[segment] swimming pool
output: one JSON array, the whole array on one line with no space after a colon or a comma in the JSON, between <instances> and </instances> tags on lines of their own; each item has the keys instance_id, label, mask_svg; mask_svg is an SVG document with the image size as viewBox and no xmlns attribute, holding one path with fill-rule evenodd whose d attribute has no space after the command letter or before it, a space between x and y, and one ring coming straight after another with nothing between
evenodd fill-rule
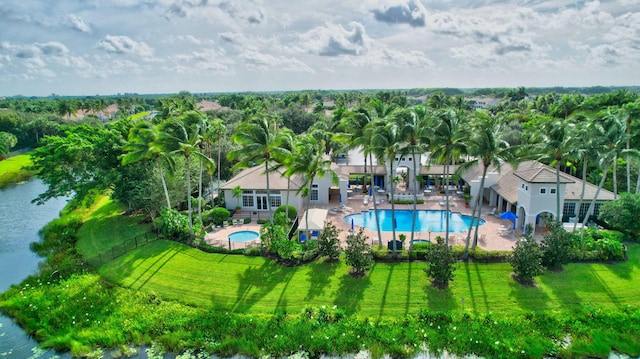
<instances>
[{"instance_id":1,"label":"swimming pool","mask_svg":"<svg viewBox=\"0 0 640 359\"><path fill-rule=\"evenodd\" d=\"M246 231L240 231L234 232L228 235L228 237L231 241L238 242L245 242L250 241L256 238L258 238L259 235L260 234L254 231L250 231L244 230Z\"/></svg>"},{"instance_id":2,"label":"swimming pool","mask_svg":"<svg viewBox=\"0 0 640 359\"><path fill-rule=\"evenodd\" d=\"M430 228L432 232L445 232L446 219L444 210L417 210L416 217L415 232L428 232ZM352 214L344 217L344 221L350 224L353 222L354 226L359 226L376 231L376 221L374 211L365 211L358 214ZM471 220L471 216L461 214L457 212L449 212L449 232L462 232L468 230ZM395 210L396 224L396 231L411 231L412 215L413 210ZM378 210L381 226L381 231L392 231L392 221L391 210ZM485 220L480 220L480 225L484 224Z\"/></svg>"}]
</instances>

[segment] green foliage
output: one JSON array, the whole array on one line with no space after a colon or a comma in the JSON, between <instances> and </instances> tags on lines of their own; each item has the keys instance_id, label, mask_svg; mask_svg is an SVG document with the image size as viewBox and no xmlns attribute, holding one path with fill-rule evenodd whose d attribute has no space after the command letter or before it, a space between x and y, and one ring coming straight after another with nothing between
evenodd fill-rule
<instances>
[{"instance_id":1,"label":"green foliage","mask_svg":"<svg viewBox=\"0 0 640 359\"><path fill-rule=\"evenodd\" d=\"M35 172L26 168L26 167L30 167L32 164L29 154L24 154L0 161L0 189L10 184L17 183L29 179Z\"/></svg>"},{"instance_id":2,"label":"green foliage","mask_svg":"<svg viewBox=\"0 0 640 359\"><path fill-rule=\"evenodd\" d=\"M514 271L515 277L519 282L525 285L532 285L534 277L543 273L544 269L542 262L542 250L536 241L532 236L532 227L529 225L522 236L516 243L512 256L509 262L512 266Z\"/></svg>"},{"instance_id":3,"label":"green foliage","mask_svg":"<svg viewBox=\"0 0 640 359\"><path fill-rule=\"evenodd\" d=\"M364 233L364 231L361 227L357 233L351 232L347 237L347 247L345 250L346 264L352 267L352 274L356 276L364 276L373 264L370 248L367 244L368 238Z\"/></svg>"},{"instance_id":4,"label":"green foliage","mask_svg":"<svg viewBox=\"0 0 640 359\"><path fill-rule=\"evenodd\" d=\"M275 241L288 240L286 231L284 227L280 225L275 224L269 221L265 222L260 229L260 236L262 245L270 252L274 252L272 249L272 245Z\"/></svg>"},{"instance_id":5,"label":"green foliage","mask_svg":"<svg viewBox=\"0 0 640 359\"><path fill-rule=\"evenodd\" d=\"M278 256L279 259L287 261L291 261L297 259L297 253L301 252L302 248L300 244L294 240L290 240L285 237L284 239L277 239L271 241L270 251Z\"/></svg>"},{"instance_id":6,"label":"green foliage","mask_svg":"<svg viewBox=\"0 0 640 359\"><path fill-rule=\"evenodd\" d=\"M640 232L640 221L637 220L638 213L640 213L640 194L632 194L624 193L616 200L606 202L600 207L599 218L608 223L611 227L628 234L637 239Z\"/></svg>"},{"instance_id":7,"label":"green foliage","mask_svg":"<svg viewBox=\"0 0 640 359\"><path fill-rule=\"evenodd\" d=\"M545 235L541 243L542 257L542 263L547 269L556 270L561 269L563 264L569 263L571 256L571 234L565 231L561 223L557 221L553 221L549 220L546 224L549 230Z\"/></svg>"},{"instance_id":8,"label":"green foliage","mask_svg":"<svg viewBox=\"0 0 640 359\"><path fill-rule=\"evenodd\" d=\"M289 205L287 208L287 205L283 204L276 209L274 213L274 216L278 216L280 213L284 213L286 219L287 213L287 209L288 211L288 216L289 222L287 223L290 223L297 218L297 209L293 206Z\"/></svg>"},{"instance_id":9,"label":"green foliage","mask_svg":"<svg viewBox=\"0 0 640 359\"><path fill-rule=\"evenodd\" d=\"M18 139L17 138L14 134L6 132L0 132L0 160L3 160L10 151L17 143Z\"/></svg>"},{"instance_id":10,"label":"green foliage","mask_svg":"<svg viewBox=\"0 0 640 359\"><path fill-rule=\"evenodd\" d=\"M179 241L183 241L189 239L189 222L187 217L179 212L173 209L164 208L161 213L160 217L154 223L159 233L168 238L173 238Z\"/></svg>"},{"instance_id":11,"label":"green foliage","mask_svg":"<svg viewBox=\"0 0 640 359\"><path fill-rule=\"evenodd\" d=\"M412 200L397 200L395 198L393 202L396 204L412 204L415 202ZM419 204L424 204L424 200L420 199L418 199L416 203Z\"/></svg>"},{"instance_id":12,"label":"green foliage","mask_svg":"<svg viewBox=\"0 0 640 359\"><path fill-rule=\"evenodd\" d=\"M589 228L584 231L583 240L577 233L572 235L572 260L581 261L620 261L625 259L625 251L624 246L620 240L624 235L620 232L608 230L599 230L595 228Z\"/></svg>"},{"instance_id":13,"label":"green foliage","mask_svg":"<svg viewBox=\"0 0 640 359\"><path fill-rule=\"evenodd\" d=\"M210 210L203 212L203 220L206 222L212 222L217 225L222 225L224 221L228 220L231 214L226 208L221 207L217 207Z\"/></svg>"},{"instance_id":14,"label":"green foliage","mask_svg":"<svg viewBox=\"0 0 640 359\"><path fill-rule=\"evenodd\" d=\"M339 257L342 250L340 244L339 235L341 230L336 227L333 223L327 222L324 227L317 240L319 255L326 257L330 260L337 260Z\"/></svg>"},{"instance_id":15,"label":"green foliage","mask_svg":"<svg viewBox=\"0 0 640 359\"><path fill-rule=\"evenodd\" d=\"M428 266L426 270L427 275L431 278L434 286L438 288L447 288L449 281L453 280L455 268L454 265L456 261L451 252L451 250L445 243L442 237L438 236L436 239L437 242L429 247L429 251L426 257L427 264Z\"/></svg>"}]
</instances>

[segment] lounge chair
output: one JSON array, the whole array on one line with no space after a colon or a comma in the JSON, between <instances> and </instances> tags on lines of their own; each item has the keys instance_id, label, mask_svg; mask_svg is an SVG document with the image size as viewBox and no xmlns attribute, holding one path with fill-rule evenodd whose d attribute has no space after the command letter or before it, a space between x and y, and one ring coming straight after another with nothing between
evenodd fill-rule
<instances>
[{"instance_id":1,"label":"lounge chair","mask_svg":"<svg viewBox=\"0 0 640 359\"><path fill-rule=\"evenodd\" d=\"M319 235L319 231L312 231L311 235L311 239L315 239L317 240Z\"/></svg>"},{"instance_id":2,"label":"lounge chair","mask_svg":"<svg viewBox=\"0 0 640 359\"><path fill-rule=\"evenodd\" d=\"M486 244L486 236L487 235L483 234L479 237L479 242L482 244Z\"/></svg>"},{"instance_id":3,"label":"lounge chair","mask_svg":"<svg viewBox=\"0 0 640 359\"><path fill-rule=\"evenodd\" d=\"M368 205L369 201L368 202L368 197L365 196L363 200L363 204L366 205Z\"/></svg>"},{"instance_id":4,"label":"lounge chair","mask_svg":"<svg viewBox=\"0 0 640 359\"><path fill-rule=\"evenodd\" d=\"M487 213L490 215L495 215L497 210L497 207L493 207L491 211Z\"/></svg>"}]
</instances>

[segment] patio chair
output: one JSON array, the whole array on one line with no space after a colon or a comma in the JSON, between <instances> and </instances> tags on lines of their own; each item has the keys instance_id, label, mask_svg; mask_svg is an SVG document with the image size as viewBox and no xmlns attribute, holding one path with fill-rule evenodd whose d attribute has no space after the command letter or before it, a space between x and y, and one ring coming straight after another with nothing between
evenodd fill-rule
<instances>
[{"instance_id":1,"label":"patio chair","mask_svg":"<svg viewBox=\"0 0 640 359\"><path fill-rule=\"evenodd\" d=\"M491 211L487 213L490 215L496 215L497 207L493 207Z\"/></svg>"},{"instance_id":2,"label":"patio chair","mask_svg":"<svg viewBox=\"0 0 640 359\"><path fill-rule=\"evenodd\" d=\"M319 231L314 231L316 230L312 231L311 235L311 239L315 239L317 240L319 236Z\"/></svg>"},{"instance_id":3,"label":"patio chair","mask_svg":"<svg viewBox=\"0 0 640 359\"><path fill-rule=\"evenodd\" d=\"M365 196L363 200L363 204L366 205L368 205L369 201L368 202L368 197Z\"/></svg>"},{"instance_id":4,"label":"patio chair","mask_svg":"<svg viewBox=\"0 0 640 359\"><path fill-rule=\"evenodd\" d=\"M482 244L486 244L486 236L487 235L483 234L479 237L479 242Z\"/></svg>"}]
</instances>

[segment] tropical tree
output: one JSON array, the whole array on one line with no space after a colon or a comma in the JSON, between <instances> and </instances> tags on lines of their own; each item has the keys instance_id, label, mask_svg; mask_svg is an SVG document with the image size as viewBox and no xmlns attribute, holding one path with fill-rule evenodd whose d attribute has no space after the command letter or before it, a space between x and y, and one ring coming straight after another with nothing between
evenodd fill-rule
<instances>
[{"instance_id":1,"label":"tropical tree","mask_svg":"<svg viewBox=\"0 0 640 359\"><path fill-rule=\"evenodd\" d=\"M161 126L162 135L160 139L161 145L166 149L169 154L181 155L185 158L187 193L188 215L190 231L193 235L192 203L191 198L192 191L191 188L191 170L190 172L191 157L193 156L202 161L208 166L214 167L214 163L207 156L201 152L200 145L202 138L200 134L199 124L203 114L198 111L189 111L178 117L170 119Z\"/></svg>"},{"instance_id":2,"label":"tropical tree","mask_svg":"<svg viewBox=\"0 0 640 359\"><path fill-rule=\"evenodd\" d=\"M307 187L306 208L309 209L310 207L311 194L313 190L314 179L324 177L326 174L330 176L334 185L338 185L338 176L331 168L331 162L328 158L324 157L323 150L323 144L310 135L301 135L297 146L299 150L298 155L287 170L288 173L300 173L304 175L303 179L303 183L298 193L302 192L303 188ZM308 233L309 225L308 218L309 212L307 209L305 217L305 225ZM310 233L307 234L307 238L310 238Z\"/></svg>"},{"instance_id":3,"label":"tropical tree","mask_svg":"<svg viewBox=\"0 0 640 359\"><path fill-rule=\"evenodd\" d=\"M475 231L473 245L474 250L477 245L479 225L479 220L481 217L482 211L483 191L487 173L490 166L493 166L499 172L504 161L513 162L514 156L509 144L500 138L504 126L502 122L497 121L484 111L476 111L474 114L470 135L467 139L467 150L472 159L462 164L458 168L458 173L463 173L473 167L482 166L482 174L478 193L476 195L472 211L472 216L469 229L467 235L464 257L467 258L471 234L475 224Z\"/></svg>"},{"instance_id":4,"label":"tropical tree","mask_svg":"<svg viewBox=\"0 0 640 359\"><path fill-rule=\"evenodd\" d=\"M535 142L532 148L532 155L542 162L546 162L555 167L556 177L556 217L558 221L562 221L560 185L560 167L566 165L567 161L577 158L577 149L575 124L568 119L558 120L560 119L543 118L532 137Z\"/></svg>"},{"instance_id":5,"label":"tropical tree","mask_svg":"<svg viewBox=\"0 0 640 359\"><path fill-rule=\"evenodd\" d=\"M210 124L206 133L203 139L205 142L209 150L208 152L210 159L212 156L211 145L214 138L217 145L217 196L220 201L221 197L221 191L220 187L221 177L221 155L222 137L227 133L227 129L222 119L216 117ZM210 189L213 190L213 176L211 176ZM213 205L213 199L212 201L212 207Z\"/></svg>"},{"instance_id":6,"label":"tropical tree","mask_svg":"<svg viewBox=\"0 0 640 359\"><path fill-rule=\"evenodd\" d=\"M464 129L466 118L464 111L460 111L452 109L444 109L434 113L435 127L431 140L431 145L432 151L429 162L434 161L444 165L445 197L446 208L445 225L445 242L448 246L449 237L450 217L449 211L450 209L449 194L450 165L459 160L466 150L466 134Z\"/></svg>"},{"instance_id":7,"label":"tropical tree","mask_svg":"<svg viewBox=\"0 0 640 359\"><path fill-rule=\"evenodd\" d=\"M255 164L264 164L265 169L266 187L268 197L267 204L270 219L273 220L273 215L271 205L269 175L276 158L282 158L286 156L282 152L286 150L281 146L285 139L283 133L278 127L278 120L277 116L263 112L259 112L247 121L240 124L233 136L233 141L240 147L228 154L229 159L234 160L238 160L238 166L245 167Z\"/></svg>"},{"instance_id":8,"label":"tropical tree","mask_svg":"<svg viewBox=\"0 0 640 359\"><path fill-rule=\"evenodd\" d=\"M396 228L395 207L395 171L394 164L396 157L401 151L401 144L402 138L398 122L394 120L388 122L378 119L371 125L374 130L374 134L372 138L372 143L373 151L380 161L389 164L389 175L392 183L389 184L391 208L392 225L393 255L395 258L397 254Z\"/></svg>"},{"instance_id":9,"label":"tropical tree","mask_svg":"<svg viewBox=\"0 0 640 359\"><path fill-rule=\"evenodd\" d=\"M430 112L426 106L416 106L410 111L409 116L403 116L399 117L402 121L400 125L401 136L404 142L402 149L402 154L407 154L412 156L413 167L412 170L415 181L413 184L413 195L414 197L411 230L411 234L409 250L413 250L417 210L417 193L420 186L418 180L418 163L416 155L424 153L430 143L430 139L427 132L429 128L430 116Z\"/></svg>"},{"instance_id":10,"label":"tropical tree","mask_svg":"<svg viewBox=\"0 0 640 359\"><path fill-rule=\"evenodd\" d=\"M8 154L12 148L16 145L18 141L16 136L14 134L7 132L0 132L0 160L4 159Z\"/></svg>"},{"instance_id":11,"label":"tropical tree","mask_svg":"<svg viewBox=\"0 0 640 359\"><path fill-rule=\"evenodd\" d=\"M139 120L129 133L128 142L123 149L127 152L122 158L122 164L125 165L139 161L151 159L155 161L160 175L165 196L167 208L172 208L168 190L166 183L163 167L168 169L171 174L174 168L175 163L158 141L160 136L159 128L150 122L145 120Z\"/></svg>"}]
</instances>

